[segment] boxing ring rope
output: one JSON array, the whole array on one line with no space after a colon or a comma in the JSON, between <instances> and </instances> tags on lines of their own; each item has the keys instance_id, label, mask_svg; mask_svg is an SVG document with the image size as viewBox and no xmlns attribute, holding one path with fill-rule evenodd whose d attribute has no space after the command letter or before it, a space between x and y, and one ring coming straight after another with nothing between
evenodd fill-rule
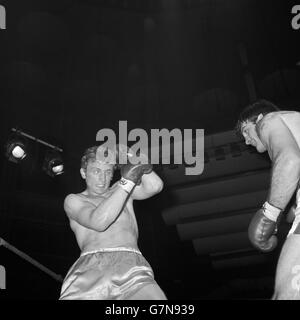
<instances>
[{"instance_id":1,"label":"boxing ring rope","mask_svg":"<svg viewBox=\"0 0 300 320\"><path fill-rule=\"evenodd\" d=\"M44 272L59 282L63 282L63 279L61 275L55 273L32 258L23 252L19 250L15 247L10 244L4 240L5 239L0 238L0 247L2 246L10 250L25 260L32 264L36 267Z\"/></svg>"}]
</instances>

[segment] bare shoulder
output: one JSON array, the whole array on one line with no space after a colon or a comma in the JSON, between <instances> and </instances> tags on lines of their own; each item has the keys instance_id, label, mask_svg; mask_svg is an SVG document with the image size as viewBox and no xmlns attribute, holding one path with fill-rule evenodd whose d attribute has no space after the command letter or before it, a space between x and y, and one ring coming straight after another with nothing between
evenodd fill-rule
<instances>
[{"instance_id":1,"label":"bare shoulder","mask_svg":"<svg viewBox=\"0 0 300 320\"><path fill-rule=\"evenodd\" d=\"M71 194L67 195L64 201L64 208L68 216L71 216L79 211L84 207L89 206L87 207L91 207L92 205L89 201L85 200L83 195L79 194Z\"/></svg>"},{"instance_id":2,"label":"bare shoulder","mask_svg":"<svg viewBox=\"0 0 300 320\"><path fill-rule=\"evenodd\" d=\"M274 130L278 130L283 124L281 117L281 112L272 112L267 114L257 123L256 128L258 135L261 137L268 133L268 132L272 132Z\"/></svg>"},{"instance_id":3,"label":"bare shoulder","mask_svg":"<svg viewBox=\"0 0 300 320\"><path fill-rule=\"evenodd\" d=\"M257 123L256 127L257 133L261 141L269 152L269 155L272 161L280 157L286 156L289 154L297 155L298 158L300 152L299 147L295 138L287 124L287 120L290 124L290 121L299 113L285 112L280 111L278 112L274 112L266 115Z\"/></svg>"},{"instance_id":4,"label":"bare shoulder","mask_svg":"<svg viewBox=\"0 0 300 320\"><path fill-rule=\"evenodd\" d=\"M81 202L83 201L82 197L78 194L74 194L72 193L68 195L65 198L64 203L68 205L69 205L75 202L76 203Z\"/></svg>"},{"instance_id":5,"label":"bare shoulder","mask_svg":"<svg viewBox=\"0 0 300 320\"><path fill-rule=\"evenodd\" d=\"M257 124L260 128L272 123L277 120L277 121L280 120L280 112L272 112L263 116L263 117Z\"/></svg>"}]
</instances>

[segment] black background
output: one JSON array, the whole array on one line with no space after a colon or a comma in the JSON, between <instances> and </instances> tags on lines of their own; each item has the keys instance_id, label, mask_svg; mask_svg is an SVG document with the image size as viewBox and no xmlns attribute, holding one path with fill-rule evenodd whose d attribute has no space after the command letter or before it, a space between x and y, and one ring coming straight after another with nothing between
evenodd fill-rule
<instances>
[{"instance_id":1,"label":"black background","mask_svg":"<svg viewBox=\"0 0 300 320\"><path fill-rule=\"evenodd\" d=\"M1 148L1 183L0 236L63 277L80 253L63 210L63 200L68 193L82 192L84 184L79 175L80 158L85 148L94 145L97 131L102 128L117 129L119 120L128 120L128 130L141 127L148 132L153 128L204 129L206 135L232 130L240 110L253 100L245 79L245 74L250 74L255 85L256 97L268 99L285 109L299 110L300 90L300 73L297 64L300 60L299 40L300 30L293 30L291 24L294 1L222 0L168 0L101 0L97 1L63 0L4 0L0 2L6 8L7 28L0 31L0 142L3 147L9 136L11 128L17 126L27 133L63 148L67 168L64 175L53 179L42 172L40 163L44 150L39 146L19 165L8 162ZM276 260L263 268L256 267L240 270L215 271L208 256L196 255L190 242L180 241L175 227L165 225L160 210L170 205L168 196L169 186L166 180L163 193L135 205L140 232L139 247L153 267L157 281L171 299L268 299L271 295ZM4 297L8 299L59 299L60 284L7 249L0 247L0 264L6 267L7 287ZM239 50L242 46L247 51L247 64L243 63ZM254 279L258 274L266 279L266 286L257 284ZM237 285L243 289L235 291L232 279L243 278Z\"/></svg>"}]
</instances>

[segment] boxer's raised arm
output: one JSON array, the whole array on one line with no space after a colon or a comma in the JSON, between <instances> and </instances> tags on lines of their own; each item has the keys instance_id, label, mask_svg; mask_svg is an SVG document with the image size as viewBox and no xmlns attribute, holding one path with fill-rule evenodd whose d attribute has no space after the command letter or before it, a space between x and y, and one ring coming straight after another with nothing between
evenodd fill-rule
<instances>
[{"instance_id":1,"label":"boxer's raised arm","mask_svg":"<svg viewBox=\"0 0 300 320\"><path fill-rule=\"evenodd\" d=\"M66 213L69 218L74 220L81 225L87 228L92 229L99 232L103 232L113 223L120 213L120 212L127 197L127 193L120 187L117 185L113 192L109 198L105 199L97 206L96 206L89 202L83 200L75 194L71 194L66 197L64 203L64 208Z\"/></svg>"},{"instance_id":2,"label":"boxer's raised arm","mask_svg":"<svg viewBox=\"0 0 300 320\"><path fill-rule=\"evenodd\" d=\"M162 191L164 185L163 182L157 174L153 171L152 172L148 174L144 174L141 179L141 184L136 186L133 192L132 197L133 200L141 200L149 198Z\"/></svg>"},{"instance_id":3,"label":"boxer's raised arm","mask_svg":"<svg viewBox=\"0 0 300 320\"><path fill-rule=\"evenodd\" d=\"M136 200L141 200L146 199L151 197L162 190L163 186L163 182L153 170L153 166L149 163L146 162L145 164L141 163L134 164L128 163L120 166L120 171L122 178L120 183L128 184L128 188L125 187L130 194L131 192L131 199Z\"/></svg>"},{"instance_id":4,"label":"boxer's raised arm","mask_svg":"<svg viewBox=\"0 0 300 320\"><path fill-rule=\"evenodd\" d=\"M268 202L272 205L282 210L286 207L297 187L300 176L300 149L289 129L283 121L280 116L271 114L264 117L257 126L257 132L262 142L266 147L272 162L271 183L268 196Z\"/></svg>"}]
</instances>

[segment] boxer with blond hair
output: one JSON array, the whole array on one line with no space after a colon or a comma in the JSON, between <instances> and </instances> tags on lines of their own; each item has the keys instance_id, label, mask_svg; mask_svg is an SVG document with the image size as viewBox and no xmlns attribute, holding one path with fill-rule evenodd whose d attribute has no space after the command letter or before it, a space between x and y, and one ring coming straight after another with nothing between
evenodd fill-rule
<instances>
[{"instance_id":1,"label":"boxer with blond hair","mask_svg":"<svg viewBox=\"0 0 300 320\"><path fill-rule=\"evenodd\" d=\"M74 233L81 252L80 256L70 269L64 280L61 291L60 299L104 300L165 300L166 296L154 279L153 270L138 248L138 228L133 205L133 201L147 199L160 192L163 187L163 182L153 170L152 165L148 163L131 164L130 162L118 165L122 178L111 187L111 183L116 165L97 156L98 147L94 146L86 150L82 158L80 173L86 184L86 189L78 194L69 194L64 200L64 208L70 222L70 226Z\"/></svg>"}]
</instances>

